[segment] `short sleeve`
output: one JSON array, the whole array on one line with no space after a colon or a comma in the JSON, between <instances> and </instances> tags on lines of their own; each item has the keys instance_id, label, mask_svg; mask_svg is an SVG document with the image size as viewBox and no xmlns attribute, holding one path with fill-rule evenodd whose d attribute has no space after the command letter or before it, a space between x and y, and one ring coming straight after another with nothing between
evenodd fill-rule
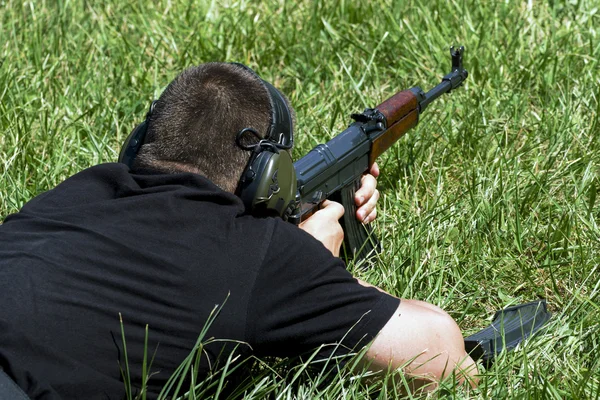
<instances>
[{"instance_id":1,"label":"short sleeve","mask_svg":"<svg viewBox=\"0 0 600 400\"><path fill-rule=\"evenodd\" d=\"M390 319L399 304L399 300L374 288L364 287L347 271L343 262L334 256L319 242L301 229L282 221L276 221L271 242L251 293L247 319L247 339L257 356L297 356L317 348L324 344L339 344L346 349L357 349L369 343Z\"/></svg>"}]
</instances>

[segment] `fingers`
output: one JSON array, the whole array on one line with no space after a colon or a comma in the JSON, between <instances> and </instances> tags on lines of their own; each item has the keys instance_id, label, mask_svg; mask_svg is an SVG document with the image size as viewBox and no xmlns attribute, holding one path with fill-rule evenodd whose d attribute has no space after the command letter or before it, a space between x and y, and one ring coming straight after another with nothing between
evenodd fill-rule
<instances>
[{"instance_id":1,"label":"fingers","mask_svg":"<svg viewBox=\"0 0 600 400\"><path fill-rule=\"evenodd\" d=\"M374 220L377 214L376 209L376 204L379 198L379 192L377 189L377 181L376 177L379 176L380 171L376 162L371 167L369 174L364 175L361 180L361 187L355 192L355 203L358 208L356 214L358 220L364 223L368 223Z\"/></svg>"},{"instance_id":2,"label":"fingers","mask_svg":"<svg viewBox=\"0 0 600 400\"><path fill-rule=\"evenodd\" d=\"M362 222L365 224L367 224L375 220L377 216L377 210L375 207L371 212L371 213L367 215L368 216L361 221ZM357 218L360 218L358 214L357 212Z\"/></svg>"},{"instance_id":3,"label":"fingers","mask_svg":"<svg viewBox=\"0 0 600 400\"><path fill-rule=\"evenodd\" d=\"M371 167L370 172L371 176L372 174L374 177L378 177L380 173L380 171L377 163L375 161Z\"/></svg>"},{"instance_id":4,"label":"fingers","mask_svg":"<svg viewBox=\"0 0 600 400\"><path fill-rule=\"evenodd\" d=\"M368 174L361 177L361 187L356 191L355 196L355 202L358 208L362 206L374 195L376 191L377 181L373 175Z\"/></svg>"},{"instance_id":5,"label":"fingers","mask_svg":"<svg viewBox=\"0 0 600 400\"><path fill-rule=\"evenodd\" d=\"M364 223L368 223L374 220L377 214L376 205L380 195L377 189L369 199L364 205L357 209L356 216L358 220Z\"/></svg>"}]
</instances>

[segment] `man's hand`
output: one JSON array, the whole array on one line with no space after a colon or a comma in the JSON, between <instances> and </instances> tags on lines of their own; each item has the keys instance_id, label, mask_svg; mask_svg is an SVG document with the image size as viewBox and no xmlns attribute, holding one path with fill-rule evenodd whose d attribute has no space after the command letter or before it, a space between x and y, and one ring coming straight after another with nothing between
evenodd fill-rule
<instances>
[{"instance_id":1,"label":"man's hand","mask_svg":"<svg viewBox=\"0 0 600 400\"><path fill-rule=\"evenodd\" d=\"M335 257L339 256L340 249L344 236L344 232L338 220L344 215L344 207L339 203L327 200L322 203L322 208L315 213L299 225L299 228L305 231L321 242Z\"/></svg>"},{"instance_id":2,"label":"man's hand","mask_svg":"<svg viewBox=\"0 0 600 400\"><path fill-rule=\"evenodd\" d=\"M377 182L377 178L380 172L377 163L374 163L371 168L368 174L364 175L361 180L361 188L355 192L355 201L358 208L356 214L356 218L363 223L368 223L374 220L377 214L376 205L379 198L379 192L376 188Z\"/></svg>"},{"instance_id":3,"label":"man's hand","mask_svg":"<svg viewBox=\"0 0 600 400\"><path fill-rule=\"evenodd\" d=\"M339 255L340 249L344 236L344 232L338 220L344 215L344 207L340 204L326 199L322 204L320 209L298 226L324 244L323 245L337 258ZM374 220L377 214L376 208L376 204L379 198L379 192L376 188L377 182L376 178L380 172L377 163L374 163L368 174L365 174L361 180L361 188L355 192L355 199L357 207L356 218L363 223L368 223Z\"/></svg>"}]
</instances>

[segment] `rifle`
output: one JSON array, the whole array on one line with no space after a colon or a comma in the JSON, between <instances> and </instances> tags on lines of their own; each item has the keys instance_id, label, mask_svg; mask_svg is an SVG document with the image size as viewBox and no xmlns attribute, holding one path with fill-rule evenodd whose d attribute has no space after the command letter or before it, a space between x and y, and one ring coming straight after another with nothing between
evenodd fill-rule
<instances>
[{"instance_id":1,"label":"rifle","mask_svg":"<svg viewBox=\"0 0 600 400\"><path fill-rule=\"evenodd\" d=\"M342 203L346 211L340 222L345 231L344 240L346 252L359 260L367 258L375 250L380 251L380 244L372 232L372 228L359 222L355 217L356 211L354 196L355 192L360 186L361 177L368 171L378 157L418 123L420 115L432 101L460 86L469 74L462 66L463 47L451 47L452 71L442 78L442 82L426 93L419 86L399 92L376 107L365 109L364 113L351 115L355 122L338 135L325 144L319 144L306 155L294 163L297 179L297 191L296 200L299 204L294 214L288 217L288 221L298 224L313 214L324 200L328 198Z\"/></svg>"}]
</instances>

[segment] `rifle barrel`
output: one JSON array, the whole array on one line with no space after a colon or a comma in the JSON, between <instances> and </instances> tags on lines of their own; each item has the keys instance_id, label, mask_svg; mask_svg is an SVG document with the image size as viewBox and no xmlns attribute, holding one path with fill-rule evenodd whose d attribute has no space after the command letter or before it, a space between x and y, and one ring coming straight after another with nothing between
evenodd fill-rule
<instances>
[{"instance_id":1,"label":"rifle barrel","mask_svg":"<svg viewBox=\"0 0 600 400\"><path fill-rule=\"evenodd\" d=\"M449 92L452 88L452 84L448 81L443 81L425 94L423 100L419 101L419 106L420 112L424 111L429 104L438 98L443 94Z\"/></svg>"},{"instance_id":2,"label":"rifle barrel","mask_svg":"<svg viewBox=\"0 0 600 400\"><path fill-rule=\"evenodd\" d=\"M450 51L452 59L452 71L442 78L442 82L425 94L420 87L415 87L410 89L416 96L419 102L419 110L420 112L424 111L429 104L443 94L448 93L462 85L468 76L467 70L463 68L462 61L462 57L464 50L464 46L460 46L457 48L451 47Z\"/></svg>"}]
</instances>

